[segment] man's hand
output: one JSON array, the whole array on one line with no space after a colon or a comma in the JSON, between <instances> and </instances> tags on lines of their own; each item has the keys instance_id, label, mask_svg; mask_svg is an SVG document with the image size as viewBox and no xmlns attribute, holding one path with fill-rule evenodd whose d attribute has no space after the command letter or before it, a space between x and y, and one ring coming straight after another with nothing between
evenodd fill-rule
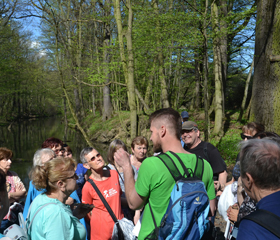
<instances>
[{"instance_id":1,"label":"man's hand","mask_svg":"<svg viewBox=\"0 0 280 240\"><path fill-rule=\"evenodd\" d=\"M118 149L114 154L114 159L118 165L124 169L124 168L132 166L131 165L129 155L129 153L128 153L122 148Z\"/></svg>"}]
</instances>

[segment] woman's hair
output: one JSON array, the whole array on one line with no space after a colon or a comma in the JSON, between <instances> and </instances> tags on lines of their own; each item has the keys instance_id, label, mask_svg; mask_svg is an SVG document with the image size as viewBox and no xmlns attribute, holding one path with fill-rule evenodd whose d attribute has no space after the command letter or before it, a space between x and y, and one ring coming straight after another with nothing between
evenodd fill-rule
<instances>
[{"instance_id":1,"label":"woman's hair","mask_svg":"<svg viewBox=\"0 0 280 240\"><path fill-rule=\"evenodd\" d=\"M274 138L278 138L279 139L280 137L277 133L273 132L261 132L257 133L254 137L255 138L263 139L264 138L272 138L270 139Z\"/></svg>"},{"instance_id":2,"label":"woman's hair","mask_svg":"<svg viewBox=\"0 0 280 240\"><path fill-rule=\"evenodd\" d=\"M134 149L135 145L144 145L148 148L147 149L149 148L149 144L147 140L144 136L139 136L135 138L134 138L131 144L131 148Z\"/></svg>"},{"instance_id":3,"label":"woman's hair","mask_svg":"<svg viewBox=\"0 0 280 240\"><path fill-rule=\"evenodd\" d=\"M56 184L59 180L63 181L68 178L69 173L67 172L74 170L76 166L76 161L71 158L65 158L59 157L52 159L52 160L45 163L44 166L37 166L33 167L31 174L31 179L36 189L39 190L46 189L47 193L51 193L57 189Z\"/></svg>"},{"instance_id":4,"label":"woman's hair","mask_svg":"<svg viewBox=\"0 0 280 240\"><path fill-rule=\"evenodd\" d=\"M7 191L6 182L6 176L5 172L1 169L0 170L0 192Z\"/></svg>"},{"instance_id":5,"label":"woman's hair","mask_svg":"<svg viewBox=\"0 0 280 240\"><path fill-rule=\"evenodd\" d=\"M67 144L63 144L63 147L65 151L71 153L72 154L73 153L71 149Z\"/></svg>"},{"instance_id":6,"label":"woman's hair","mask_svg":"<svg viewBox=\"0 0 280 240\"><path fill-rule=\"evenodd\" d=\"M254 122L249 122L251 123L248 123L242 127L242 132L244 133L249 132L252 136L258 133L266 131L265 130L265 129L264 125Z\"/></svg>"},{"instance_id":7,"label":"woman's hair","mask_svg":"<svg viewBox=\"0 0 280 240\"><path fill-rule=\"evenodd\" d=\"M55 156L55 155L54 151L48 148L44 148L37 150L34 155L33 160L33 165L34 167L38 165L39 166L43 165L42 164L42 157L48 155L46 156L50 158L48 159L54 158Z\"/></svg>"},{"instance_id":8,"label":"woman's hair","mask_svg":"<svg viewBox=\"0 0 280 240\"><path fill-rule=\"evenodd\" d=\"M43 148L49 148L58 147L60 144L62 148L63 144L63 142L59 139L52 137L47 139L43 142L42 147Z\"/></svg>"},{"instance_id":9,"label":"woman's hair","mask_svg":"<svg viewBox=\"0 0 280 240\"><path fill-rule=\"evenodd\" d=\"M114 154L119 148L123 148L126 152L127 150L127 148L123 141L119 140L120 139L116 139L114 140L110 143L107 155L107 159L108 163L112 164L113 166L114 164Z\"/></svg>"},{"instance_id":10,"label":"woman's hair","mask_svg":"<svg viewBox=\"0 0 280 240\"><path fill-rule=\"evenodd\" d=\"M0 160L2 160L6 158L7 159L8 159L12 158L13 154L12 151L4 147L1 147L0 150Z\"/></svg>"}]
</instances>

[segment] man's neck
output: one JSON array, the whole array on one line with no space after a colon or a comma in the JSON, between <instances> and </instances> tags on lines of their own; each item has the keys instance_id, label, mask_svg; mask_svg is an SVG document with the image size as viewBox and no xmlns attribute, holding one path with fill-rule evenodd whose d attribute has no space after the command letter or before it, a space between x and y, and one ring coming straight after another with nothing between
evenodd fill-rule
<instances>
[{"instance_id":1,"label":"man's neck","mask_svg":"<svg viewBox=\"0 0 280 240\"><path fill-rule=\"evenodd\" d=\"M201 139L199 137L196 142L195 140L195 143L192 145L188 145L187 143L188 148L191 149L195 148L196 147L201 143Z\"/></svg>"},{"instance_id":2,"label":"man's neck","mask_svg":"<svg viewBox=\"0 0 280 240\"><path fill-rule=\"evenodd\" d=\"M177 153L187 153L187 151L185 151L181 144L180 140L174 137L175 138L170 138L163 142L161 148L162 146L162 150L164 153L170 151Z\"/></svg>"}]
</instances>

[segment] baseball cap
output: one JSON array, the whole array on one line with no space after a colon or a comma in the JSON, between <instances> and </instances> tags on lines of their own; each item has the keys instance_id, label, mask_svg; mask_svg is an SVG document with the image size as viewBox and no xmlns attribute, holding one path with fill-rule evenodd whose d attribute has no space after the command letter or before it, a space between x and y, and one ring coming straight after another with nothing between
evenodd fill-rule
<instances>
[{"instance_id":1,"label":"baseball cap","mask_svg":"<svg viewBox=\"0 0 280 240\"><path fill-rule=\"evenodd\" d=\"M189 118L189 115L187 111L183 111L181 114L181 117L184 118Z\"/></svg>"},{"instance_id":2,"label":"baseball cap","mask_svg":"<svg viewBox=\"0 0 280 240\"><path fill-rule=\"evenodd\" d=\"M187 121L182 124L182 129L185 130L192 130L194 128L198 128L198 126L195 122L191 121Z\"/></svg>"}]
</instances>

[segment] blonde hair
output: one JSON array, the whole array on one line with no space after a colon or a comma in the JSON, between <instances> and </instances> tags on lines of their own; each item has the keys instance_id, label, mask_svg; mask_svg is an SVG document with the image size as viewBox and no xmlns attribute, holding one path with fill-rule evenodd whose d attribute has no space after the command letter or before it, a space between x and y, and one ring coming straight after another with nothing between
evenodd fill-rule
<instances>
[{"instance_id":1,"label":"blonde hair","mask_svg":"<svg viewBox=\"0 0 280 240\"><path fill-rule=\"evenodd\" d=\"M68 178L69 172L70 171L74 170L76 166L76 161L71 158L65 158L59 157L51 160L45 163L44 166L34 166L31 172L31 179L36 189L39 190L46 189L47 193L49 193L53 192L57 189L56 184L59 180L63 181Z\"/></svg>"}]
</instances>

